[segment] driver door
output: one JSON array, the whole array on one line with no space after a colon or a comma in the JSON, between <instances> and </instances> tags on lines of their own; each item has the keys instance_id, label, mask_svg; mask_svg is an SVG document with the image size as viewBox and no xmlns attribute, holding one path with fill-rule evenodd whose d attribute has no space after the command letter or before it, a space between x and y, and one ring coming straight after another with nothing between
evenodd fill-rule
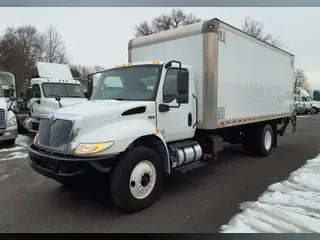
<instances>
[{"instance_id":1,"label":"driver door","mask_svg":"<svg viewBox=\"0 0 320 240\"><path fill-rule=\"evenodd\" d=\"M195 114L193 111L193 101L192 92L190 88L192 84L191 85L189 81L189 92L188 103L181 104L179 105L176 100L178 94L177 89L177 73L179 72L179 68L172 68L167 69L163 82L162 89L158 93L162 93L157 102L157 127L160 131L164 137L167 142L185 139L192 138L196 129L193 126L195 122ZM170 106L168 111L161 111L158 107L162 104ZM189 71L186 69L182 69L182 71ZM190 81L190 78L187 80Z\"/></svg>"}]
</instances>

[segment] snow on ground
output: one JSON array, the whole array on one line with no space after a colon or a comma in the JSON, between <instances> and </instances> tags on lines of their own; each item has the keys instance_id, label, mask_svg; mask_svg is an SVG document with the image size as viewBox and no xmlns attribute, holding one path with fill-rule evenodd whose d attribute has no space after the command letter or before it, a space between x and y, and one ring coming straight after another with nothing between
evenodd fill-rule
<instances>
[{"instance_id":1,"label":"snow on ground","mask_svg":"<svg viewBox=\"0 0 320 240\"><path fill-rule=\"evenodd\" d=\"M18 138L17 138L14 146L9 148L3 148L2 150L0 145L0 162L11 160L26 158L28 157L27 150L28 145L29 145L32 140L31 140L30 136L20 135L18 135Z\"/></svg>"},{"instance_id":2,"label":"snow on ground","mask_svg":"<svg viewBox=\"0 0 320 240\"><path fill-rule=\"evenodd\" d=\"M18 159L27 158L28 156L28 154L23 152L15 152L11 153L7 155L3 158L0 158L0 161L5 161Z\"/></svg>"},{"instance_id":3,"label":"snow on ground","mask_svg":"<svg viewBox=\"0 0 320 240\"><path fill-rule=\"evenodd\" d=\"M30 142L30 136L21 135L19 134L15 144L19 146L21 146L27 148Z\"/></svg>"},{"instance_id":4,"label":"snow on ground","mask_svg":"<svg viewBox=\"0 0 320 240\"><path fill-rule=\"evenodd\" d=\"M291 174L287 180L269 186L266 192L262 194L256 202L247 202L240 205L240 207L243 211L232 218L228 224L221 227L221 233L320 233L320 155L314 159L307 161L306 165Z\"/></svg>"}]
</instances>

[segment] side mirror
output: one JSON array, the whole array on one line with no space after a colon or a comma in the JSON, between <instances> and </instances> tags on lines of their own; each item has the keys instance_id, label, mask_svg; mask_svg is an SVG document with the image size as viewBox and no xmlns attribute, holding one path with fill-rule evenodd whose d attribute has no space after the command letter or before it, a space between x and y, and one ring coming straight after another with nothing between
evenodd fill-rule
<instances>
[{"instance_id":1,"label":"side mirror","mask_svg":"<svg viewBox=\"0 0 320 240\"><path fill-rule=\"evenodd\" d=\"M178 72L177 77L177 91L179 95L182 94L188 94L189 90L189 72L185 71L180 71L182 72Z\"/></svg>"},{"instance_id":2,"label":"side mirror","mask_svg":"<svg viewBox=\"0 0 320 240\"><path fill-rule=\"evenodd\" d=\"M86 96L88 99L91 98L93 90L93 80L89 79L88 80L88 85L87 89Z\"/></svg>"},{"instance_id":3,"label":"side mirror","mask_svg":"<svg viewBox=\"0 0 320 240\"><path fill-rule=\"evenodd\" d=\"M61 97L56 97L55 100L57 101L61 101Z\"/></svg>"},{"instance_id":4,"label":"side mirror","mask_svg":"<svg viewBox=\"0 0 320 240\"><path fill-rule=\"evenodd\" d=\"M9 90L9 96L12 97L14 96L14 88L10 87Z\"/></svg>"},{"instance_id":5,"label":"side mirror","mask_svg":"<svg viewBox=\"0 0 320 240\"><path fill-rule=\"evenodd\" d=\"M26 98L30 99L33 98L34 94L33 96L33 89L32 88L28 88L26 92Z\"/></svg>"},{"instance_id":6,"label":"side mirror","mask_svg":"<svg viewBox=\"0 0 320 240\"><path fill-rule=\"evenodd\" d=\"M180 71L182 72L178 72L177 77L177 90L178 96L177 94L176 100L178 104L183 104L188 103L189 95L189 72L185 71Z\"/></svg>"}]
</instances>

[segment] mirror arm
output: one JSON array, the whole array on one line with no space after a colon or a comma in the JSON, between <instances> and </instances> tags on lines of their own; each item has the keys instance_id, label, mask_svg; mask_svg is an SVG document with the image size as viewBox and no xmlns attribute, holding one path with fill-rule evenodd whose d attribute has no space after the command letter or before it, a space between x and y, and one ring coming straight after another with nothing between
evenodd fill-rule
<instances>
[{"instance_id":1,"label":"mirror arm","mask_svg":"<svg viewBox=\"0 0 320 240\"><path fill-rule=\"evenodd\" d=\"M182 105L180 103L176 106L171 106L169 105L170 108L178 108Z\"/></svg>"}]
</instances>

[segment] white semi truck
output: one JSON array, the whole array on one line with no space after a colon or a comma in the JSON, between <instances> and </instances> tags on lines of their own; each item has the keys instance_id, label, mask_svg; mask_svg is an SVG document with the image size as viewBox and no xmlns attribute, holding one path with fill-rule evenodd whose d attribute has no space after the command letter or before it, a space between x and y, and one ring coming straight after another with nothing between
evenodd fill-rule
<instances>
[{"instance_id":1,"label":"white semi truck","mask_svg":"<svg viewBox=\"0 0 320 240\"><path fill-rule=\"evenodd\" d=\"M0 142L2 142L6 145L14 145L15 140L18 136L18 132L17 121L15 114L13 110L17 107L17 103L15 87L15 75L9 72L5 72L1 71L0 74Z\"/></svg>"},{"instance_id":2,"label":"white semi truck","mask_svg":"<svg viewBox=\"0 0 320 240\"><path fill-rule=\"evenodd\" d=\"M164 173L172 173L173 169L185 172L198 167L205 166L215 159L218 152L223 150L223 142L243 144L247 153L267 157L277 145L277 136L284 134L288 124L292 122L294 132L296 128L296 119L293 109L293 88L294 56L255 38L217 19L211 20L135 39L129 42L129 63L119 65L114 68L103 71L89 101L59 109L43 117L33 143L29 147L30 165L36 171L63 184L79 184L89 172L109 174L111 194L116 204L130 212L138 211L147 207L155 201L161 187Z\"/></svg>"},{"instance_id":3,"label":"white semi truck","mask_svg":"<svg viewBox=\"0 0 320 240\"><path fill-rule=\"evenodd\" d=\"M87 101L81 84L78 80L74 80L68 65L39 62L37 64L38 75L34 77L30 80L31 85L28 90L26 95L30 100L28 106L30 110L30 116L20 121L23 122L23 127L30 132L37 132L42 115L50 113L57 109L70 105Z\"/></svg>"}]
</instances>

